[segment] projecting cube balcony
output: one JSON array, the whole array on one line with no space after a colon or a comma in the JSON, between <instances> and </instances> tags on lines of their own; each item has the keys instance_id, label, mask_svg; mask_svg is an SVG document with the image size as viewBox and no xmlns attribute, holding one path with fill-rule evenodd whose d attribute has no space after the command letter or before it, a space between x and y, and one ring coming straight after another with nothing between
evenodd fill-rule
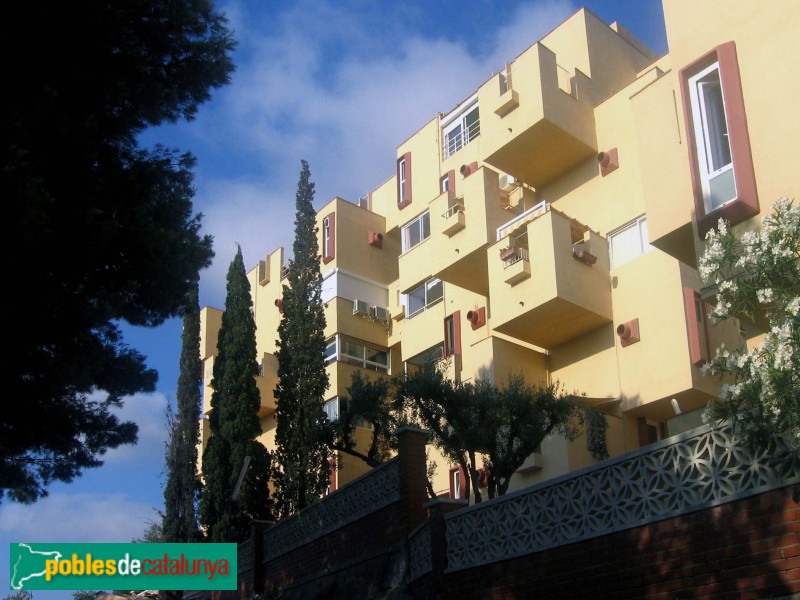
<instances>
[{"instance_id":1,"label":"projecting cube balcony","mask_svg":"<svg viewBox=\"0 0 800 600\"><path fill-rule=\"evenodd\" d=\"M597 148L590 79L579 71L567 71L556 63L556 54L538 42L514 61L513 78L507 81L502 73L492 78L479 89L479 104L481 108L481 148L485 162L536 187L540 187L597 153Z\"/></svg>"},{"instance_id":2,"label":"projecting cube balcony","mask_svg":"<svg viewBox=\"0 0 800 600\"><path fill-rule=\"evenodd\" d=\"M429 202L430 226L430 238L399 257L399 286L405 290L421 278L420 267L424 266L426 274L482 295L488 295L488 284L486 247L496 241L496 230L499 225L507 221L515 212L502 203L498 173L489 167L480 167L465 178L458 178L453 192L444 192Z\"/></svg>"},{"instance_id":3,"label":"projecting cube balcony","mask_svg":"<svg viewBox=\"0 0 800 600\"><path fill-rule=\"evenodd\" d=\"M519 106L519 94L515 89L507 89L500 94L498 102L494 109L495 114L501 117L503 117L514 109Z\"/></svg>"},{"instance_id":4,"label":"projecting cube balcony","mask_svg":"<svg viewBox=\"0 0 800 600\"><path fill-rule=\"evenodd\" d=\"M503 271L504 282L511 285L515 285L531 276L531 268L528 256L528 252L526 248L515 248L511 247L501 251L501 259L503 262Z\"/></svg>"},{"instance_id":5,"label":"projecting cube balcony","mask_svg":"<svg viewBox=\"0 0 800 600\"><path fill-rule=\"evenodd\" d=\"M541 470L544 465L543 457L540 451L535 451L527 457L522 465L517 469L517 473L523 473L521 474L532 473Z\"/></svg>"},{"instance_id":6,"label":"projecting cube balcony","mask_svg":"<svg viewBox=\"0 0 800 600\"><path fill-rule=\"evenodd\" d=\"M607 241L580 223L543 204L529 212L523 219L498 228L500 240L488 249L490 288L493 292L492 319L495 330L544 348L556 347L612 321Z\"/></svg>"},{"instance_id":7,"label":"projecting cube balcony","mask_svg":"<svg viewBox=\"0 0 800 600\"><path fill-rule=\"evenodd\" d=\"M465 228L465 214L463 204L456 203L452 206L444 213L441 216L445 221L441 232L450 237Z\"/></svg>"},{"instance_id":8,"label":"projecting cube balcony","mask_svg":"<svg viewBox=\"0 0 800 600\"><path fill-rule=\"evenodd\" d=\"M674 90L679 86L674 72L659 78L640 93L631 98L639 151L641 182L647 217L648 235L651 245L689 265L696 265L695 241L698 241L693 231L693 222L695 214L691 176L691 165L685 144L665 133L675 127Z\"/></svg>"}]
</instances>

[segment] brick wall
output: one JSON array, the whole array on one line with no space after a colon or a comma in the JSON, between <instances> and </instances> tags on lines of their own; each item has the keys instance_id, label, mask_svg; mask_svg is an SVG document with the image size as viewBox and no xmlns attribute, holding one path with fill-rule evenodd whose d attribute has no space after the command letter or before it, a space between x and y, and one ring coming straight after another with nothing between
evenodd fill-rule
<instances>
[{"instance_id":1,"label":"brick wall","mask_svg":"<svg viewBox=\"0 0 800 600\"><path fill-rule=\"evenodd\" d=\"M800 593L800 486L790 486L712 508L514 559L456 572L446 572L438 582L426 577L410 585L415 598L425 598L438 591L440 598L509 600L522 598L617 599L632 598L654 600L689 598L739 599L778 598Z\"/></svg>"},{"instance_id":2,"label":"brick wall","mask_svg":"<svg viewBox=\"0 0 800 600\"><path fill-rule=\"evenodd\" d=\"M292 523L274 526L254 523L253 569L243 571L238 592L212 593L212 600L232 600L263 592L262 599L307 600L336 597L384 598L390 591L406 598L519 600L525 598L613 599L638 598L657 600L689 598L746 599L800 598L800 463L780 446L753 457L736 448L733 437L701 428L644 449L479 505L467 507L461 502L442 499L425 502L425 432L405 430L392 470L364 475L361 488L343 488Z\"/></svg>"},{"instance_id":3,"label":"brick wall","mask_svg":"<svg viewBox=\"0 0 800 600\"><path fill-rule=\"evenodd\" d=\"M342 519L346 524L331 530L329 525L322 524L320 534L308 541L276 556L270 556L272 533L267 527L262 538L264 560L260 561L260 570L252 585L240 582L240 590L270 593L278 591L315 577L319 578L349 568L358 571L361 567L353 567L377 556L395 554L395 548L405 547L408 534L428 516L423 504L427 500L425 472L425 447L428 436L427 432L406 426L397 432L399 445L396 460L399 475L392 490L382 490L398 499L356 519L348 520L349 504L343 512L340 500L343 496L352 502L369 504L369 499L381 494L381 488L374 486L372 480L378 473L372 471L337 491L310 510L321 519L329 516L328 523ZM309 526L315 527L315 517L308 513L301 516L305 532ZM359 487L366 490L363 494L352 494ZM330 504L332 512L324 513Z\"/></svg>"},{"instance_id":4,"label":"brick wall","mask_svg":"<svg viewBox=\"0 0 800 600\"><path fill-rule=\"evenodd\" d=\"M285 587L319 573L323 573L333 569L339 565L361 557L380 552L403 538L407 533L401 519L400 503L396 503L345 527L322 537L264 564L264 592Z\"/></svg>"}]
</instances>

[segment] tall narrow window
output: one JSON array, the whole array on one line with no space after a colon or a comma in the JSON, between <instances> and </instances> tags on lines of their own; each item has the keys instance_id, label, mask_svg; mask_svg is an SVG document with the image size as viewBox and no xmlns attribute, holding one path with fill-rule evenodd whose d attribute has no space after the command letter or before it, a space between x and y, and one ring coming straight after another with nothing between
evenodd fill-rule
<instances>
[{"instance_id":1,"label":"tall narrow window","mask_svg":"<svg viewBox=\"0 0 800 600\"><path fill-rule=\"evenodd\" d=\"M323 263L326 264L335 258L335 213L331 213L323 219L322 234L322 255Z\"/></svg>"},{"instance_id":2,"label":"tall narrow window","mask_svg":"<svg viewBox=\"0 0 800 600\"><path fill-rule=\"evenodd\" d=\"M456 353L456 348L455 322L454 315L450 315L445 318L444 325L445 329L444 346L444 352L445 356L450 356Z\"/></svg>"},{"instance_id":3,"label":"tall narrow window","mask_svg":"<svg viewBox=\"0 0 800 600\"><path fill-rule=\"evenodd\" d=\"M694 122L695 140L700 178L706 211L710 212L736 199L736 190L725 107L721 85L719 63L714 63L690 79L689 86Z\"/></svg>"},{"instance_id":4,"label":"tall narrow window","mask_svg":"<svg viewBox=\"0 0 800 600\"><path fill-rule=\"evenodd\" d=\"M680 71L680 78L690 158L695 210L700 238L710 229L715 226L719 218L724 218L735 224L758 214L759 206L740 75L735 44L730 42L719 46Z\"/></svg>"},{"instance_id":5,"label":"tall narrow window","mask_svg":"<svg viewBox=\"0 0 800 600\"><path fill-rule=\"evenodd\" d=\"M686 314L691 363L698 366L710 360L711 353L709 321L706 306L702 300L700 293L690 288L684 288L684 302Z\"/></svg>"},{"instance_id":6,"label":"tall narrow window","mask_svg":"<svg viewBox=\"0 0 800 600\"><path fill-rule=\"evenodd\" d=\"M398 166L398 175L400 190L400 203L404 202L406 199L406 184L407 180L406 173L406 163L405 159L401 159Z\"/></svg>"},{"instance_id":7,"label":"tall narrow window","mask_svg":"<svg viewBox=\"0 0 800 600\"><path fill-rule=\"evenodd\" d=\"M450 488L450 497L454 499L465 499L467 489L466 482L466 478L463 471L459 465L458 467L454 467L449 470Z\"/></svg>"},{"instance_id":8,"label":"tall narrow window","mask_svg":"<svg viewBox=\"0 0 800 600\"><path fill-rule=\"evenodd\" d=\"M411 153L406 153L398 158L397 164L398 208L402 209L412 202L411 188Z\"/></svg>"},{"instance_id":9,"label":"tall narrow window","mask_svg":"<svg viewBox=\"0 0 800 600\"><path fill-rule=\"evenodd\" d=\"M460 311L456 311L444 319L444 333L443 356L445 358L452 357L454 370L453 372L456 378L460 378L461 366L461 353L462 355L461 339Z\"/></svg>"}]
</instances>

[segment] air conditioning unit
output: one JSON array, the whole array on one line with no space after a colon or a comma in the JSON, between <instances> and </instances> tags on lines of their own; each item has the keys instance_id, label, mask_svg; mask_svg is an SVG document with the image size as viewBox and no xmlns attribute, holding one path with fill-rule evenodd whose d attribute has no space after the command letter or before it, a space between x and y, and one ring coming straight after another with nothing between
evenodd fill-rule
<instances>
[{"instance_id":1,"label":"air conditioning unit","mask_svg":"<svg viewBox=\"0 0 800 600\"><path fill-rule=\"evenodd\" d=\"M359 314L369 316L369 305L366 301L357 299L353 301L353 314L357 316Z\"/></svg>"},{"instance_id":2,"label":"air conditioning unit","mask_svg":"<svg viewBox=\"0 0 800 600\"><path fill-rule=\"evenodd\" d=\"M388 322L390 318L390 313L388 309L383 307L375 306L370 307L370 316L374 319L385 322Z\"/></svg>"},{"instance_id":3,"label":"air conditioning unit","mask_svg":"<svg viewBox=\"0 0 800 600\"><path fill-rule=\"evenodd\" d=\"M511 190L511 189L517 185L517 181L515 177L511 175L506 174L502 174L499 178L499 189L507 193Z\"/></svg>"}]
</instances>

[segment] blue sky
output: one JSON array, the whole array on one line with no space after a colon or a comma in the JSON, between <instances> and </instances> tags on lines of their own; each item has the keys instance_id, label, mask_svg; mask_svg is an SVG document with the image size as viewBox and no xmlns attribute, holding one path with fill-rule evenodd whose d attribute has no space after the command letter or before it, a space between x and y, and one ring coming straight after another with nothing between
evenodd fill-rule
<instances>
[{"instance_id":1,"label":"blue sky","mask_svg":"<svg viewBox=\"0 0 800 600\"><path fill-rule=\"evenodd\" d=\"M195 209L204 214L203 232L214 236L216 261L201 277L200 305L224 307L226 270L240 243L248 270L280 245L292 250L295 188L302 158L309 161L318 207L336 195L353 201L378 186L393 173L396 147L439 112L446 112L475 90L477 86L583 5L607 22L619 21L659 54L667 51L660 0L588 0L584 3L561 0L510 1L350 0L337 1L236 0L216 4L228 17L239 43L234 58L237 68L230 85L216 92L194 121L148 131L141 140L147 145L158 142L192 152L197 157ZM88 471L73 483L52 485L49 497L32 506L0 504L0 584L8 589L8 542L124 542L141 535L163 502L162 460L165 440L165 407L175 399L180 343L180 321L172 320L156 330L125 328L128 343L148 356L148 363L160 374L157 392L129 398L121 414L140 425L140 443L110 452L103 467ZM69 592L35 592L34 597L55 600L72 598Z\"/></svg>"}]
</instances>

